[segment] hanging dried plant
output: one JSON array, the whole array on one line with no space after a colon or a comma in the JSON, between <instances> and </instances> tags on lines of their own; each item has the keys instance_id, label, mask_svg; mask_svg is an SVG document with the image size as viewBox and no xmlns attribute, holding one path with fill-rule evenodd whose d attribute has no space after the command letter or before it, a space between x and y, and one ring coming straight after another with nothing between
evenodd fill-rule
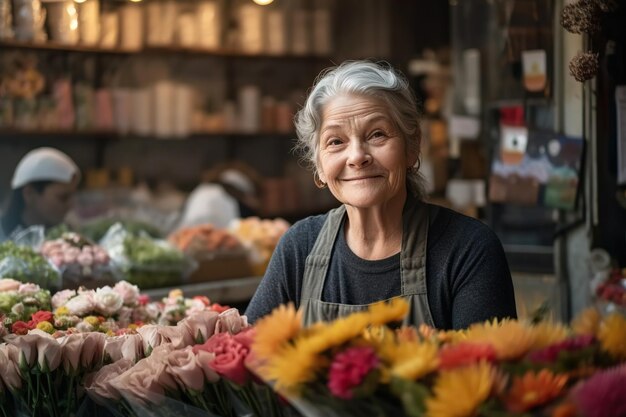
<instances>
[{"instance_id":1,"label":"hanging dried plant","mask_svg":"<svg viewBox=\"0 0 626 417\"><path fill-rule=\"evenodd\" d=\"M567 5L562 9L560 19L561 26L571 33L577 33L575 34L585 33L592 34L600 30L600 24L601 6L596 2L601 1L605 1L609 2L613 0L581 0Z\"/></svg>"},{"instance_id":2,"label":"hanging dried plant","mask_svg":"<svg viewBox=\"0 0 626 417\"><path fill-rule=\"evenodd\" d=\"M571 59L569 66L569 72L578 82L583 82L593 78L598 73L599 67L599 57L598 53L588 52L581 52Z\"/></svg>"}]
</instances>

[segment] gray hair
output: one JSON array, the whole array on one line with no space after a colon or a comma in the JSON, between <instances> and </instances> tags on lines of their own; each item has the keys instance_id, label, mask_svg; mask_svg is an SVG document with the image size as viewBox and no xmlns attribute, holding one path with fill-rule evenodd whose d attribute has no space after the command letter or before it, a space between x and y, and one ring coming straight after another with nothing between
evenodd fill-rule
<instances>
[{"instance_id":1,"label":"gray hair","mask_svg":"<svg viewBox=\"0 0 626 417\"><path fill-rule=\"evenodd\" d=\"M400 132L404 140L407 153L416 152L419 156L421 140L420 115L416 99L406 77L385 62L376 63L362 60L344 62L338 66L325 69L318 76L302 108L296 114L294 120L297 136L297 141L294 149L310 169L315 172L317 168L319 141L319 133L322 122L322 113L324 105L334 97L345 94L355 94L378 98L387 104L393 122ZM407 173L408 189L420 198L424 198L424 180L418 170L409 169Z\"/></svg>"}]
</instances>

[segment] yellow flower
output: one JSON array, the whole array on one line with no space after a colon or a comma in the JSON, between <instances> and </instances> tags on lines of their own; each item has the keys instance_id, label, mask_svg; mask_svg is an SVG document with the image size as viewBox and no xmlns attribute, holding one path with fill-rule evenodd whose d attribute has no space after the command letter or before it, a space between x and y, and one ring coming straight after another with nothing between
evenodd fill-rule
<instances>
[{"instance_id":1,"label":"yellow flower","mask_svg":"<svg viewBox=\"0 0 626 417\"><path fill-rule=\"evenodd\" d=\"M396 297L387 302L384 301L376 303L369 307L369 312L371 316L371 325L381 325L393 322L402 321L405 317L409 308L408 304L402 297Z\"/></svg>"},{"instance_id":2,"label":"yellow flower","mask_svg":"<svg viewBox=\"0 0 626 417\"><path fill-rule=\"evenodd\" d=\"M282 305L273 310L271 314L259 320L256 326L256 333L253 344L253 349L260 359L272 357L281 346L296 336L301 329L301 317L302 313L296 310L293 304L289 303L288 305Z\"/></svg>"},{"instance_id":3,"label":"yellow flower","mask_svg":"<svg viewBox=\"0 0 626 417\"><path fill-rule=\"evenodd\" d=\"M96 327L100 324L100 320L95 316L88 316L83 319L83 320L89 324L94 327Z\"/></svg>"},{"instance_id":4,"label":"yellow flower","mask_svg":"<svg viewBox=\"0 0 626 417\"><path fill-rule=\"evenodd\" d=\"M580 335L586 334L591 335L595 335L597 332L599 327L601 316L597 309L594 307L590 307L585 309L572 321L571 326L574 333Z\"/></svg>"},{"instance_id":5,"label":"yellow flower","mask_svg":"<svg viewBox=\"0 0 626 417\"><path fill-rule=\"evenodd\" d=\"M39 322L36 326L36 328L45 332L51 334L55 332L55 328L54 327L51 323L46 321L41 321L43 322Z\"/></svg>"},{"instance_id":6,"label":"yellow flower","mask_svg":"<svg viewBox=\"0 0 626 417\"><path fill-rule=\"evenodd\" d=\"M386 358L390 363L390 373L394 376L414 381L426 375L436 369L439 363L437 345L427 342L423 343L409 342L405 342L394 346L396 348L388 349L386 353Z\"/></svg>"},{"instance_id":7,"label":"yellow flower","mask_svg":"<svg viewBox=\"0 0 626 417\"><path fill-rule=\"evenodd\" d=\"M617 313L613 313L605 318L600 324L599 330L597 335L603 349L617 359L622 360L626 359L626 318Z\"/></svg>"},{"instance_id":8,"label":"yellow flower","mask_svg":"<svg viewBox=\"0 0 626 417\"><path fill-rule=\"evenodd\" d=\"M448 371L442 371L436 380L433 389L434 396L426 399L426 416L431 417L465 417L474 416L478 408L489 396L492 390L495 377L495 370L486 362L481 362L473 365Z\"/></svg>"},{"instance_id":9,"label":"yellow flower","mask_svg":"<svg viewBox=\"0 0 626 417\"><path fill-rule=\"evenodd\" d=\"M540 349L565 340L568 336L568 332L567 328L560 324L546 321L543 321L538 323L530 328L534 336L534 341L532 349Z\"/></svg>"},{"instance_id":10,"label":"yellow flower","mask_svg":"<svg viewBox=\"0 0 626 417\"><path fill-rule=\"evenodd\" d=\"M62 307L58 307L55 311L55 316L60 316L69 315L70 313L69 309L65 306L60 306Z\"/></svg>"},{"instance_id":11,"label":"yellow flower","mask_svg":"<svg viewBox=\"0 0 626 417\"><path fill-rule=\"evenodd\" d=\"M261 374L266 378L275 382L275 388L278 392L290 394L297 394L303 384L313 381L315 378L317 370L323 366L327 365L325 361L297 343L294 345L285 345L270 358L260 369Z\"/></svg>"},{"instance_id":12,"label":"yellow flower","mask_svg":"<svg viewBox=\"0 0 626 417\"><path fill-rule=\"evenodd\" d=\"M361 335L371 322L368 312L358 312L338 319L322 327L319 327L311 336L303 338L310 351L316 353L320 353L331 348L340 346L347 342L352 340L356 337Z\"/></svg>"},{"instance_id":13,"label":"yellow flower","mask_svg":"<svg viewBox=\"0 0 626 417\"><path fill-rule=\"evenodd\" d=\"M522 323L515 320L506 319L500 322L496 320L470 326L466 334L466 340L475 342L488 343L492 345L495 349L499 360L509 360L519 358L528 352L534 344L535 336L532 329Z\"/></svg>"},{"instance_id":14,"label":"yellow flower","mask_svg":"<svg viewBox=\"0 0 626 417\"><path fill-rule=\"evenodd\" d=\"M172 289L168 294L168 298L172 299L181 298L183 297L183 293L181 289Z\"/></svg>"}]
</instances>

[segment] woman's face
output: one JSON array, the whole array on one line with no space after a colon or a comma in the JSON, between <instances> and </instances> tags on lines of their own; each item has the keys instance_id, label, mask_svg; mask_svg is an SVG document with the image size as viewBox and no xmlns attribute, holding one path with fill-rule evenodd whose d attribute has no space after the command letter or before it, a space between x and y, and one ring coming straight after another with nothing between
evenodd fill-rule
<instances>
[{"instance_id":1,"label":"woman's face","mask_svg":"<svg viewBox=\"0 0 626 417\"><path fill-rule=\"evenodd\" d=\"M73 199L77 186L76 182L68 183L63 183L55 182L48 185L40 192L33 190L26 199L26 210L30 211L31 215L31 219L35 221L35 224L42 224L48 227L54 226L62 223L67 213L72 208Z\"/></svg>"},{"instance_id":2,"label":"woman's face","mask_svg":"<svg viewBox=\"0 0 626 417\"><path fill-rule=\"evenodd\" d=\"M393 122L384 102L376 98L357 95L340 95L327 102L323 108L318 157L318 173L321 180L327 183L332 194L342 203L356 207L365 208L381 205L406 194L406 171L417 161L417 155L407 155L404 138Z\"/></svg>"}]
</instances>

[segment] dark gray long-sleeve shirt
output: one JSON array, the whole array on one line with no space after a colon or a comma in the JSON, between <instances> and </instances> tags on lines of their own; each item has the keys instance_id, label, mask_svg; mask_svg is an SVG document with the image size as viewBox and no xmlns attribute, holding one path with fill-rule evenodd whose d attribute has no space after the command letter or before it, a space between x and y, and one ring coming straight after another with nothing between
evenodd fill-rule
<instances>
[{"instance_id":1,"label":"dark gray long-sleeve shirt","mask_svg":"<svg viewBox=\"0 0 626 417\"><path fill-rule=\"evenodd\" d=\"M435 326L440 329L463 329L471 324L493 318L516 317L516 309L512 280L502 245L496 235L482 222L441 207L429 205L429 225L426 262L427 296ZM324 214L306 218L294 224L281 239L272 257L265 275L246 311L246 315L251 322L269 313L277 306L291 301L299 307L305 262L328 215ZM400 295L400 254L381 260L372 261L359 258L348 248L343 230L338 235L331 258L322 296L322 301L346 304L366 304Z\"/></svg>"}]
</instances>

